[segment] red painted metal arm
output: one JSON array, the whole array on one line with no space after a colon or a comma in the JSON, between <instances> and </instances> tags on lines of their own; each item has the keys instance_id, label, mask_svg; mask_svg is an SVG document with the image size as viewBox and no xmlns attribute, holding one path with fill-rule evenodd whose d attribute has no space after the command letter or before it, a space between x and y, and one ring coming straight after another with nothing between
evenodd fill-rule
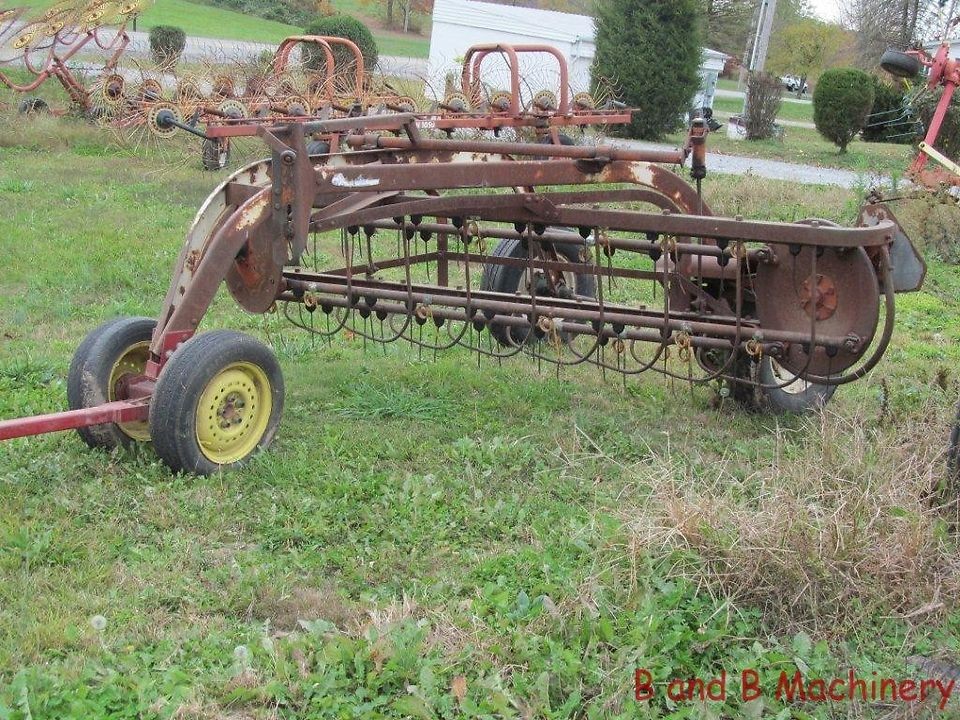
<instances>
[{"instance_id":1,"label":"red painted metal arm","mask_svg":"<svg viewBox=\"0 0 960 720\"><path fill-rule=\"evenodd\" d=\"M118 401L94 407L10 420L0 421L0 441L22 437L74 429L107 423L123 423L147 420L149 413L149 398L132 401Z\"/></svg>"}]
</instances>

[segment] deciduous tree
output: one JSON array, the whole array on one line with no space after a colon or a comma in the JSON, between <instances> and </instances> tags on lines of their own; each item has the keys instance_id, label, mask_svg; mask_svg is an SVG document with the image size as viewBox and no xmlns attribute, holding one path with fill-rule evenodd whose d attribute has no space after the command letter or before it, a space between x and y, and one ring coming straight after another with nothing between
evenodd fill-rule
<instances>
[{"instance_id":1,"label":"deciduous tree","mask_svg":"<svg viewBox=\"0 0 960 720\"><path fill-rule=\"evenodd\" d=\"M756 0L702 0L702 10L705 27L705 41L708 46L732 56L739 56L746 46L756 7Z\"/></svg>"},{"instance_id":2,"label":"deciduous tree","mask_svg":"<svg viewBox=\"0 0 960 720\"><path fill-rule=\"evenodd\" d=\"M808 79L815 79L826 67L839 48L842 38L842 31L839 27L808 18L802 18L786 26L774 37L767 66L770 72L780 75L788 74L797 76L801 80L797 93L798 97L802 96L802 88Z\"/></svg>"},{"instance_id":3,"label":"deciduous tree","mask_svg":"<svg viewBox=\"0 0 960 720\"><path fill-rule=\"evenodd\" d=\"M842 0L841 7L844 24L857 35L857 66L870 70L875 69L883 52L890 47L906 49L921 42L936 39L945 29L947 21L953 17L960 8L958 0Z\"/></svg>"}]
</instances>

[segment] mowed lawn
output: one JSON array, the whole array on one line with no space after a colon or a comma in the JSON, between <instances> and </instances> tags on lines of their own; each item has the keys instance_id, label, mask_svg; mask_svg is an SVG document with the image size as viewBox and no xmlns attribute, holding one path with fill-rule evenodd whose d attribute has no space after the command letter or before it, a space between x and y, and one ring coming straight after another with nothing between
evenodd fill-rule
<instances>
[{"instance_id":1,"label":"mowed lawn","mask_svg":"<svg viewBox=\"0 0 960 720\"><path fill-rule=\"evenodd\" d=\"M786 120L813 123L813 107L812 102L799 102L793 102L794 96L788 93L784 93L779 114L777 114L778 120ZM742 114L744 107L744 102L742 98L718 97L714 101L714 111L723 114Z\"/></svg>"},{"instance_id":2,"label":"mowed lawn","mask_svg":"<svg viewBox=\"0 0 960 720\"><path fill-rule=\"evenodd\" d=\"M301 34L303 28L186 0L155 0L149 3L137 21L137 30L147 30L158 25L172 25L182 28L189 36L268 43L277 43L287 36ZM404 57L427 57L429 53L429 30L423 35L395 33L372 27L380 54ZM355 15L362 9L354 0L334 0L333 6L342 12ZM34 8L46 8L51 4L49 0L25 0L17 5Z\"/></svg>"},{"instance_id":3,"label":"mowed lawn","mask_svg":"<svg viewBox=\"0 0 960 720\"><path fill-rule=\"evenodd\" d=\"M586 368L555 372L521 360L480 363L467 350L422 357L404 344L366 349L356 336L314 343L273 316L246 316L222 293L203 327L243 329L273 344L285 372L288 398L275 447L241 471L211 478L172 476L149 451L111 455L90 451L71 433L0 443L0 718L26 718L702 717L698 704L665 699L668 679L759 670L767 700L744 707L734 689L703 717L873 717L880 710L773 699L779 673L912 675L907 656L955 657L958 651L957 488L944 483L942 452L958 393L960 272L937 258L951 247L931 244L926 291L900 299L897 329L889 355L867 379L840 389L828 411L805 419L742 413L715 392L648 374L627 383ZM46 118L0 127L0 419L62 409L70 354L87 331L114 315L156 315L185 230L217 176L120 152L87 126ZM858 203L850 191L710 175L704 192L717 211L771 219L852 219ZM903 216L932 236L956 222L915 205L902 207ZM637 704L632 685L638 668L647 668L658 683L655 700Z\"/></svg>"},{"instance_id":4,"label":"mowed lawn","mask_svg":"<svg viewBox=\"0 0 960 720\"><path fill-rule=\"evenodd\" d=\"M732 155L763 158L829 168L847 169L862 173L866 183L877 176L892 177L902 181L908 166L915 153L909 145L886 143L869 143L857 138L849 144L846 153L840 154L836 146L822 137L816 130L799 127L785 127L783 139L753 140L734 140L727 137L726 126L709 135L707 142L708 151ZM685 142L686 136L683 132L666 137L667 142L680 146Z\"/></svg>"}]
</instances>

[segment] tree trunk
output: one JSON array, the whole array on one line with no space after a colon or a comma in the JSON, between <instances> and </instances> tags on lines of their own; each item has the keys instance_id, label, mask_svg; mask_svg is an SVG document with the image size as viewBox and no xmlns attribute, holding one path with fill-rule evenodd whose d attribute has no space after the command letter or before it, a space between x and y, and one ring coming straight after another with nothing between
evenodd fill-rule
<instances>
[{"instance_id":1,"label":"tree trunk","mask_svg":"<svg viewBox=\"0 0 960 720\"><path fill-rule=\"evenodd\" d=\"M409 22L411 11L411 0L407 0L402 4L403 12L403 32L405 33L409 32Z\"/></svg>"},{"instance_id":2,"label":"tree trunk","mask_svg":"<svg viewBox=\"0 0 960 720\"><path fill-rule=\"evenodd\" d=\"M394 11L394 0L386 0L386 22L387 26L392 28L394 19L393 17Z\"/></svg>"}]
</instances>

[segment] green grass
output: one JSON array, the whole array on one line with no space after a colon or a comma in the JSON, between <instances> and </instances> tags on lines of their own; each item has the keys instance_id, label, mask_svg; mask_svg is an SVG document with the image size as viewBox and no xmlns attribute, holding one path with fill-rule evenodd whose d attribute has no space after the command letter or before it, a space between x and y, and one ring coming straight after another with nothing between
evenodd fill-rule
<instances>
[{"instance_id":1,"label":"green grass","mask_svg":"<svg viewBox=\"0 0 960 720\"><path fill-rule=\"evenodd\" d=\"M779 120L787 120L813 123L813 107L811 103L782 102L780 111L777 116ZM714 110L719 113L740 114L743 110L743 99L719 97L714 100Z\"/></svg>"},{"instance_id":2,"label":"green grass","mask_svg":"<svg viewBox=\"0 0 960 720\"><path fill-rule=\"evenodd\" d=\"M148 30L157 25L172 25L180 27L189 35L213 38L268 43L276 43L288 36L301 33L302 28L185 0L155 0L137 20L137 30ZM427 57L429 53L429 36L405 35L373 29L380 53L385 55L407 57ZM362 8L353 0L337 0L333 5L347 13L356 13ZM26 0L21 4L28 7L45 7L50 4L47 0Z\"/></svg>"},{"instance_id":3,"label":"green grass","mask_svg":"<svg viewBox=\"0 0 960 720\"><path fill-rule=\"evenodd\" d=\"M718 78L717 85L718 89L730 90L735 91L739 90L738 82L736 79Z\"/></svg>"},{"instance_id":4,"label":"green grass","mask_svg":"<svg viewBox=\"0 0 960 720\"><path fill-rule=\"evenodd\" d=\"M285 417L276 446L242 471L212 478L172 477L147 449L131 455L91 452L71 433L0 443L0 717L6 718L647 717L698 717L697 705L657 701L646 707L631 699L634 669L648 667L658 680L758 667L768 690L781 669L806 668L812 677L856 668L901 677L908 654L957 655L956 531L949 512L930 512L926 500L957 391L955 369L960 361L960 272L931 256L927 291L904 298L891 352L870 378L840 390L829 412L811 419L775 418L714 405L714 392L647 374L626 384L584 368L555 373L523 361L478 363L466 350L422 358L404 344L365 350L357 337L312 343L273 317L247 316L222 292L204 326L238 328L274 342L288 384ZM42 118L25 126L0 125L0 252L5 260L0 304L0 418L64 408L64 379L73 349L88 330L113 315L156 315L187 225L216 178L117 152L96 130ZM857 199L843 190L711 175L705 196L718 211L777 220L813 216L849 222ZM732 698L711 710L728 718L759 712ZM805 705L793 717L827 717L833 706ZM771 699L762 710L766 718L791 710ZM840 709L844 716L871 716L866 708Z\"/></svg>"},{"instance_id":5,"label":"green grass","mask_svg":"<svg viewBox=\"0 0 960 720\"><path fill-rule=\"evenodd\" d=\"M887 143L866 143L859 139L852 142L845 154L840 154L836 146L822 138L816 130L804 128L786 127L783 141L774 139L757 141L741 141L729 139L724 128L710 135L707 140L708 150L726 154L765 158L822 167L846 169L862 172L866 175L889 175L902 179L913 156L910 146ZM667 138L670 143L684 143L685 135L678 134Z\"/></svg>"}]
</instances>

